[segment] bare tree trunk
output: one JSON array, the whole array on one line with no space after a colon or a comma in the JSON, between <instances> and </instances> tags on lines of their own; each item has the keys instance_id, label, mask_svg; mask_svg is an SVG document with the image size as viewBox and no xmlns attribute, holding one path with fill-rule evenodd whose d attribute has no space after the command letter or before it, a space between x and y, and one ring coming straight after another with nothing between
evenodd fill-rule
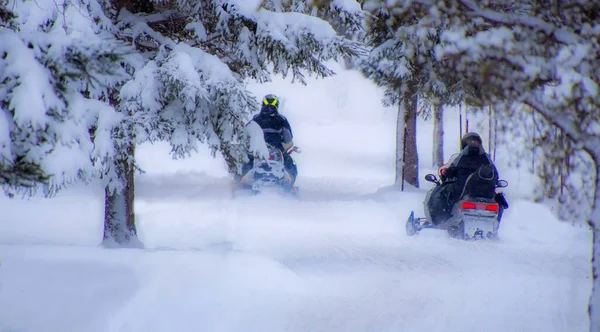
<instances>
[{"instance_id":1,"label":"bare tree trunk","mask_svg":"<svg viewBox=\"0 0 600 332\"><path fill-rule=\"evenodd\" d=\"M419 187L418 174L419 176L418 167L417 134L417 122L418 102L418 98L416 95L406 99L410 102L406 104L407 115L406 118L406 130L404 140L405 138L405 156L404 173L406 182L418 188Z\"/></svg>"},{"instance_id":2,"label":"bare tree trunk","mask_svg":"<svg viewBox=\"0 0 600 332\"><path fill-rule=\"evenodd\" d=\"M461 142L463 134L463 116L462 103L463 105L462 101L459 105L459 135L458 139L459 147L458 151L461 151Z\"/></svg>"},{"instance_id":3,"label":"bare tree trunk","mask_svg":"<svg viewBox=\"0 0 600 332\"><path fill-rule=\"evenodd\" d=\"M492 109L491 105L488 105L488 152L490 153L492 152L493 144L493 120Z\"/></svg>"},{"instance_id":4,"label":"bare tree trunk","mask_svg":"<svg viewBox=\"0 0 600 332\"><path fill-rule=\"evenodd\" d=\"M103 244L107 247L143 247L137 236L137 230L135 222L134 205L135 196L134 167L127 159L132 158L135 152L135 145L133 135L128 135L128 144L123 154L118 154L124 157L115 162L117 171L122 188L112 191L107 187L105 190L105 206L104 229Z\"/></svg>"},{"instance_id":5,"label":"bare tree trunk","mask_svg":"<svg viewBox=\"0 0 600 332\"><path fill-rule=\"evenodd\" d=\"M594 160L595 172L596 177L595 182L594 200L592 213L588 222L593 232L592 249L592 273L593 277L592 286L592 292L590 296L588 310L590 321L590 332L600 332L600 149L596 149L596 155L592 155Z\"/></svg>"},{"instance_id":6,"label":"bare tree trunk","mask_svg":"<svg viewBox=\"0 0 600 332\"><path fill-rule=\"evenodd\" d=\"M440 102L440 104L434 105L433 114L434 125L433 144L433 157L432 159L434 167L440 167L444 164L443 143L443 137L444 133L443 124L443 106Z\"/></svg>"},{"instance_id":7,"label":"bare tree trunk","mask_svg":"<svg viewBox=\"0 0 600 332\"><path fill-rule=\"evenodd\" d=\"M395 171L396 169L394 186L398 187L399 189L403 189L404 175L404 149L405 145L404 143L406 128L406 117L407 111L406 102L402 101L398 106L397 118L396 135L396 160Z\"/></svg>"}]
</instances>

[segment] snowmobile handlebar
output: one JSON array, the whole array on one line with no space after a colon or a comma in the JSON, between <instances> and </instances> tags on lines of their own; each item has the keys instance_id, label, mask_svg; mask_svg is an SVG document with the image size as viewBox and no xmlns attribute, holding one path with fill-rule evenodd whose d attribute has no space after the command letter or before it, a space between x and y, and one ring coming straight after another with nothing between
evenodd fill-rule
<instances>
[{"instance_id":1,"label":"snowmobile handlebar","mask_svg":"<svg viewBox=\"0 0 600 332\"><path fill-rule=\"evenodd\" d=\"M426 181L434 183L438 185L442 185L439 179L433 174L428 174L424 177ZM496 188L504 188L508 186L508 181L504 180L499 180L495 183ZM443 182L447 183L451 183L457 181L454 179L447 179Z\"/></svg>"},{"instance_id":2,"label":"snowmobile handlebar","mask_svg":"<svg viewBox=\"0 0 600 332\"><path fill-rule=\"evenodd\" d=\"M287 152L288 154L292 154L293 152L300 153L301 153L301 149L300 148L296 146L292 146Z\"/></svg>"}]
</instances>

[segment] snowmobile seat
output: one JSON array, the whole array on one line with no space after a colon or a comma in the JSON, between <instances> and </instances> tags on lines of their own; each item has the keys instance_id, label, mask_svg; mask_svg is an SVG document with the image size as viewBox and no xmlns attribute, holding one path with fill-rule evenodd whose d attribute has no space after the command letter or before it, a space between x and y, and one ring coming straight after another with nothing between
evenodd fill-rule
<instances>
[{"instance_id":1,"label":"snowmobile seat","mask_svg":"<svg viewBox=\"0 0 600 332\"><path fill-rule=\"evenodd\" d=\"M496 175L494 171L493 166L489 165L482 165L478 170L469 176L466 181L462 192L459 199L463 199L465 196L482 198L487 199L493 199L495 194L496 182Z\"/></svg>"}]
</instances>

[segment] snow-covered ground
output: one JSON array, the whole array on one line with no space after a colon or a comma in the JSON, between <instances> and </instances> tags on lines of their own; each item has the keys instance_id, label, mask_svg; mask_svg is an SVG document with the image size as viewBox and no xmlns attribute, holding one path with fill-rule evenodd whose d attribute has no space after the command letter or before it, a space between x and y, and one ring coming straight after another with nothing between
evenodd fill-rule
<instances>
[{"instance_id":1,"label":"snow-covered ground","mask_svg":"<svg viewBox=\"0 0 600 332\"><path fill-rule=\"evenodd\" d=\"M590 236L586 227L558 222L546 206L522 200L531 193L532 175L498 162L501 176L510 182L506 191L512 207L504 213L499 242L471 243L450 239L440 231L424 231L417 237L406 237L403 225L411 209L422 215L422 199L431 185L422 179L431 169L431 121L419 121L419 144L422 189L399 193L386 188L393 182L395 110L380 107L381 91L354 72L346 72L338 68L339 76L311 82L309 86L293 85L279 78L270 84L250 86L259 95L276 92L283 100L283 111L293 126L296 142L304 152L295 156L300 174L297 184L302 188L300 200L271 197L231 198L230 181L221 158L212 159L206 150L186 160L171 160L166 145L145 145L138 149L138 157L147 173L138 177L136 209L140 237L146 249L103 249L98 245L102 237L103 191L97 186L76 186L51 199L10 200L0 197L0 331L6 332L184 331L588 331L586 306L590 290ZM445 158L456 152L458 133L457 112L446 112Z\"/></svg>"}]
</instances>

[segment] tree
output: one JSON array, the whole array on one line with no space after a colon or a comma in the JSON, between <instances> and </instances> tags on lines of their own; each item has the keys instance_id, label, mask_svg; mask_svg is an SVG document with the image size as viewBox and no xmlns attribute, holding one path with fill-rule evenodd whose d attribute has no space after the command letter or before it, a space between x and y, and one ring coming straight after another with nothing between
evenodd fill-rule
<instances>
[{"instance_id":1,"label":"tree","mask_svg":"<svg viewBox=\"0 0 600 332\"><path fill-rule=\"evenodd\" d=\"M109 91L129 77L121 64L130 62L131 50L100 27L106 22L105 17L96 15L91 9L99 5L95 0L87 1L85 5L77 1L60 1L39 3L14 0L2 0L0 4L0 109L0 185L9 196L24 189L32 194L42 187L47 195L51 195L68 184L77 181L87 181L99 174L101 168L113 154L111 146L111 130L120 120L120 116L107 102Z\"/></svg>"},{"instance_id":2,"label":"tree","mask_svg":"<svg viewBox=\"0 0 600 332\"><path fill-rule=\"evenodd\" d=\"M416 144L416 114L428 115L431 102L451 105L460 102L464 97L462 81L452 81L454 76L445 74L440 68L444 65L434 55L434 48L439 42L439 38L444 26L431 23L425 25L418 19L420 15L426 15L429 6L423 4L406 7L389 8L384 2L372 1L365 1L363 8L372 14L367 26L366 41L372 49L369 55L362 60L360 67L365 76L372 79L376 84L385 88L384 105L398 105L398 115L396 145L396 176L395 185L403 187L403 179L418 188L418 156Z\"/></svg>"},{"instance_id":3,"label":"tree","mask_svg":"<svg viewBox=\"0 0 600 332\"><path fill-rule=\"evenodd\" d=\"M594 182L592 206L587 220L593 232L592 255L593 287L589 305L590 331L600 331L600 147L600 54L600 4L596 2L564 2L528 1L519 2L505 1L478 2L471 0L416 0L409 3L388 0L387 4L402 12L419 11L416 26L443 26L444 30L440 36L441 43L435 47L435 56L447 64L446 69L440 68L447 75L453 75L459 80L463 80L476 91L477 101L484 105L500 105L507 103L525 104L544 118L548 125L560 129L560 136L568 140L571 144L561 144L562 140L545 140L545 158L554 160L563 159L569 152L585 154L592 165ZM589 171L577 166L578 173ZM370 1L374 7L379 5L379 1ZM557 181L548 177L545 181ZM425 5L428 11L420 10Z\"/></svg>"},{"instance_id":4,"label":"tree","mask_svg":"<svg viewBox=\"0 0 600 332\"><path fill-rule=\"evenodd\" d=\"M443 137L444 133L443 126L443 106L441 103L433 104L433 119L434 123L433 144L433 150L432 163L434 167L440 167L444 164Z\"/></svg>"},{"instance_id":5,"label":"tree","mask_svg":"<svg viewBox=\"0 0 600 332\"><path fill-rule=\"evenodd\" d=\"M174 156L183 157L196 149L198 142L208 143L214 156L217 152L224 154L230 173L235 173L244 155L237 153L236 144L242 144L248 151L247 138L243 129L250 111L256 110L256 100L244 87L244 80L268 81L273 73L287 74L291 71L293 78L305 84L305 74L314 74L323 77L335 74L323 62L341 56L357 56L361 49L360 44L337 35L331 25L319 18L307 15L284 2L270 1L257 8L248 2L215 0L201 2L186 0L173 2L153 1L113 0L112 5L117 37L133 44L139 52L144 52L145 60L135 71L134 78L123 85L114 101L124 118L120 127L115 130L115 146L118 153L110 170L111 183L116 185L108 188L105 218L105 241L124 245L137 241L133 208L133 171L135 167L134 150L136 144L160 140L170 142ZM337 6L338 13L345 13L345 7ZM348 21L351 26L356 21Z\"/></svg>"}]
</instances>

